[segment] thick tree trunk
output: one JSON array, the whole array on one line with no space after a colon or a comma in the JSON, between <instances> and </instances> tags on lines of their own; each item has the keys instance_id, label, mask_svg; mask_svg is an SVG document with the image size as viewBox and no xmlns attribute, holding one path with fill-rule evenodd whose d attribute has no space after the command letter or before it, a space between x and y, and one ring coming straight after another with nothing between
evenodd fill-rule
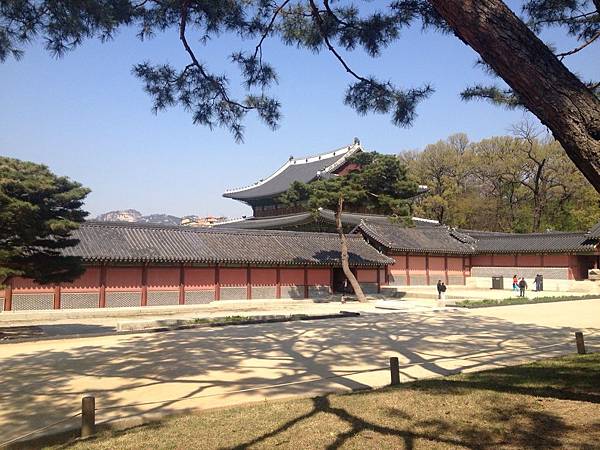
<instances>
[{"instance_id":1,"label":"thick tree trunk","mask_svg":"<svg viewBox=\"0 0 600 450\"><path fill-rule=\"evenodd\" d=\"M500 0L428 0L462 41L471 46L519 96L526 107L546 125L561 144L570 158L599 193L600 191L600 100L573 74L567 69L541 40Z\"/></svg>"},{"instance_id":2,"label":"thick tree trunk","mask_svg":"<svg viewBox=\"0 0 600 450\"><path fill-rule=\"evenodd\" d=\"M341 248L341 260L343 272L350 283L359 302L367 302L366 298L359 283L349 267L349 260L347 243L342 224L341 217L343 209L343 197L339 196L338 205L335 215L337 232L340 238Z\"/></svg>"}]
</instances>

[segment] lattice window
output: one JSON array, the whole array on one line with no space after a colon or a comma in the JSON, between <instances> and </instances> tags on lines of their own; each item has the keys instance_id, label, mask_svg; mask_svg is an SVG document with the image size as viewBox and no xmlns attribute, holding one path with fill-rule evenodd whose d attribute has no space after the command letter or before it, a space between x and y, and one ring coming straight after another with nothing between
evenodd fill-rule
<instances>
[{"instance_id":1,"label":"lattice window","mask_svg":"<svg viewBox=\"0 0 600 450\"><path fill-rule=\"evenodd\" d=\"M304 295L305 289L303 285L295 285L291 286L281 286L281 298L288 299L304 299Z\"/></svg>"},{"instance_id":2,"label":"lattice window","mask_svg":"<svg viewBox=\"0 0 600 450\"><path fill-rule=\"evenodd\" d=\"M252 299L275 299L277 294L277 290L275 286L252 286Z\"/></svg>"},{"instance_id":3,"label":"lattice window","mask_svg":"<svg viewBox=\"0 0 600 450\"><path fill-rule=\"evenodd\" d=\"M137 307L141 306L141 292L106 292L106 307Z\"/></svg>"},{"instance_id":4,"label":"lattice window","mask_svg":"<svg viewBox=\"0 0 600 450\"><path fill-rule=\"evenodd\" d=\"M147 305L150 306L173 305L177 305L179 302L179 291L148 291L147 296Z\"/></svg>"},{"instance_id":5,"label":"lattice window","mask_svg":"<svg viewBox=\"0 0 600 450\"><path fill-rule=\"evenodd\" d=\"M463 276L451 276L451 274L448 278L448 284L451 285L463 285L465 284L465 280Z\"/></svg>"},{"instance_id":6,"label":"lattice window","mask_svg":"<svg viewBox=\"0 0 600 450\"><path fill-rule=\"evenodd\" d=\"M407 285L407 278L405 274L391 273L390 272L389 279L389 284L392 285L399 286L403 286Z\"/></svg>"},{"instance_id":7,"label":"lattice window","mask_svg":"<svg viewBox=\"0 0 600 450\"><path fill-rule=\"evenodd\" d=\"M185 304L205 304L209 303L215 299L215 290L210 290L188 291L186 289L185 296Z\"/></svg>"},{"instance_id":8,"label":"lattice window","mask_svg":"<svg viewBox=\"0 0 600 450\"><path fill-rule=\"evenodd\" d=\"M410 274L410 284L413 285L427 285L427 279L425 275Z\"/></svg>"},{"instance_id":9,"label":"lattice window","mask_svg":"<svg viewBox=\"0 0 600 450\"><path fill-rule=\"evenodd\" d=\"M78 309L97 308L99 305L99 293L67 293L63 292L61 295L61 309Z\"/></svg>"},{"instance_id":10,"label":"lattice window","mask_svg":"<svg viewBox=\"0 0 600 450\"><path fill-rule=\"evenodd\" d=\"M221 300L242 300L247 298L247 287L220 287L220 296Z\"/></svg>"},{"instance_id":11,"label":"lattice window","mask_svg":"<svg viewBox=\"0 0 600 450\"><path fill-rule=\"evenodd\" d=\"M41 294L13 294L12 299L12 308L14 311L37 310L50 310L54 308L54 293L43 293Z\"/></svg>"}]
</instances>

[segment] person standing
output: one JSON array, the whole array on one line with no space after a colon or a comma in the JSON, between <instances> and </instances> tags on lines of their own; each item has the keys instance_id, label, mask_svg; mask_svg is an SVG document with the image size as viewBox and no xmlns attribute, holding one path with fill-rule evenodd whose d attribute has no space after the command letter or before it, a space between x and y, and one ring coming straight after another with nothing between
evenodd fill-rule
<instances>
[{"instance_id":1,"label":"person standing","mask_svg":"<svg viewBox=\"0 0 600 450\"><path fill-rule=\"evenodd\" d=\"M518 278L516 274L513 277L512 287L513 291L514 292L518 292L519 290L518 282Z\"/></svg>"},{"instance_id":2,"label":"person standing","mask_svg":"<svg viewBox=\"0 0 600 450\"><path fill-rule=\"evenodd\" d=\"M443 284L441 280L438 280L437 284L438 300L440 300L442 296L442 290L441 288Z\"/></svg>"},{"instance_id":3,"label":"person standing","mask_svg":"<svg viewBox=\"0 0 600 450\"><path fill-rule=\"evenodd\" d=\"M535 285L535 289L537 293L538 292L542 291L542 276L541 274L537 274L534 281Z\"/></svg>"},{"instance_id":4,"label":"person standing","mask_svg":"<svg viewBox=\"0 0 600 450\"><path fill-rule=\"evenodd\" d=\"M521 297L525 297L525 291L527 288L528 287L524 277L522 277L519 282L518 284L520 292L519 291L519 296Z\"/></svg>"},{"instance_id":5,"label":"person standing","mask_svg":"<svg viewBox=\"0 0 600 450\"><path fill-rule=\"evenodd\" d=\"M441 300L445 300L445 293L447 289L447 287L444 282L441 282L440 291L440 298Z\"/></svg>"}]
</instances>

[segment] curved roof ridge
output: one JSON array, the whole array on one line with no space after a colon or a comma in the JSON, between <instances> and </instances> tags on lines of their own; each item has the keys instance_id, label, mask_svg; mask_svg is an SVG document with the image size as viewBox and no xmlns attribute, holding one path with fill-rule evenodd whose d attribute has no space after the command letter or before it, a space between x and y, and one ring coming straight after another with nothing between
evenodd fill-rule
<instances>
[{"instance_id":1,"label":"curved roof ridge","mask_svg":"<svg viewBox=\"0 0 600 450\"><path fill-rule=\"evenodd\" d=\"M324 153L298 158L290 157L282 166L269 176L252 184L237 188L228 189L224 192L224 196L245 191L254 188L261 186L265 184L286 170L289 166L306 164L337 156L338 152L343 151L342 157L335 162L326 167L324 171L333 170L338 162L344 158L348 153L352 154L362 148L359 141L355 141L354 143L334 149Z\"/></svg>"}]
</instances>

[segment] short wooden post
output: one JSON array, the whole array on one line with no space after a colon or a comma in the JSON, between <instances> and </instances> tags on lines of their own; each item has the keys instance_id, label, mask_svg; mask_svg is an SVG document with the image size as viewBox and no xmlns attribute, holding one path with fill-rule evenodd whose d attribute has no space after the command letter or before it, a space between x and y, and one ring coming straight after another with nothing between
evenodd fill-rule
<instances>
[{"instance_id":1,"label":"short wooden post","mask_svg":"<svg viewBox=\"0 0 600 450\"><path fill-rule=\"evenodd\" d=\"M390 360L390 364L391 384L392 386L401 384L400 383L400 378L399 361L397 357L390 357L389 362Z\"/></svg>"},{"instance_id":2,"label":"short wooden post","mask_svg":"<svg viewBox=\"0 0 600 450\"><path fill-rule=\"evenodd\" d=\"M575 334L577 349L578 354L586 354L584 339L583 334L582 332L575 332Z\"/></svg>"},{"instance_id":3,"label":"short wooden post","mask_svg":"<svg viewBox=\"0 0 600 450\"><path fill-rule=\"evenodd\" d=\"M81 433L81 437L84 438L89 437L94 435L96 431L95 418L95 396L86 396L82 398L82 414Z\"/></svg>"}]
</instances>

